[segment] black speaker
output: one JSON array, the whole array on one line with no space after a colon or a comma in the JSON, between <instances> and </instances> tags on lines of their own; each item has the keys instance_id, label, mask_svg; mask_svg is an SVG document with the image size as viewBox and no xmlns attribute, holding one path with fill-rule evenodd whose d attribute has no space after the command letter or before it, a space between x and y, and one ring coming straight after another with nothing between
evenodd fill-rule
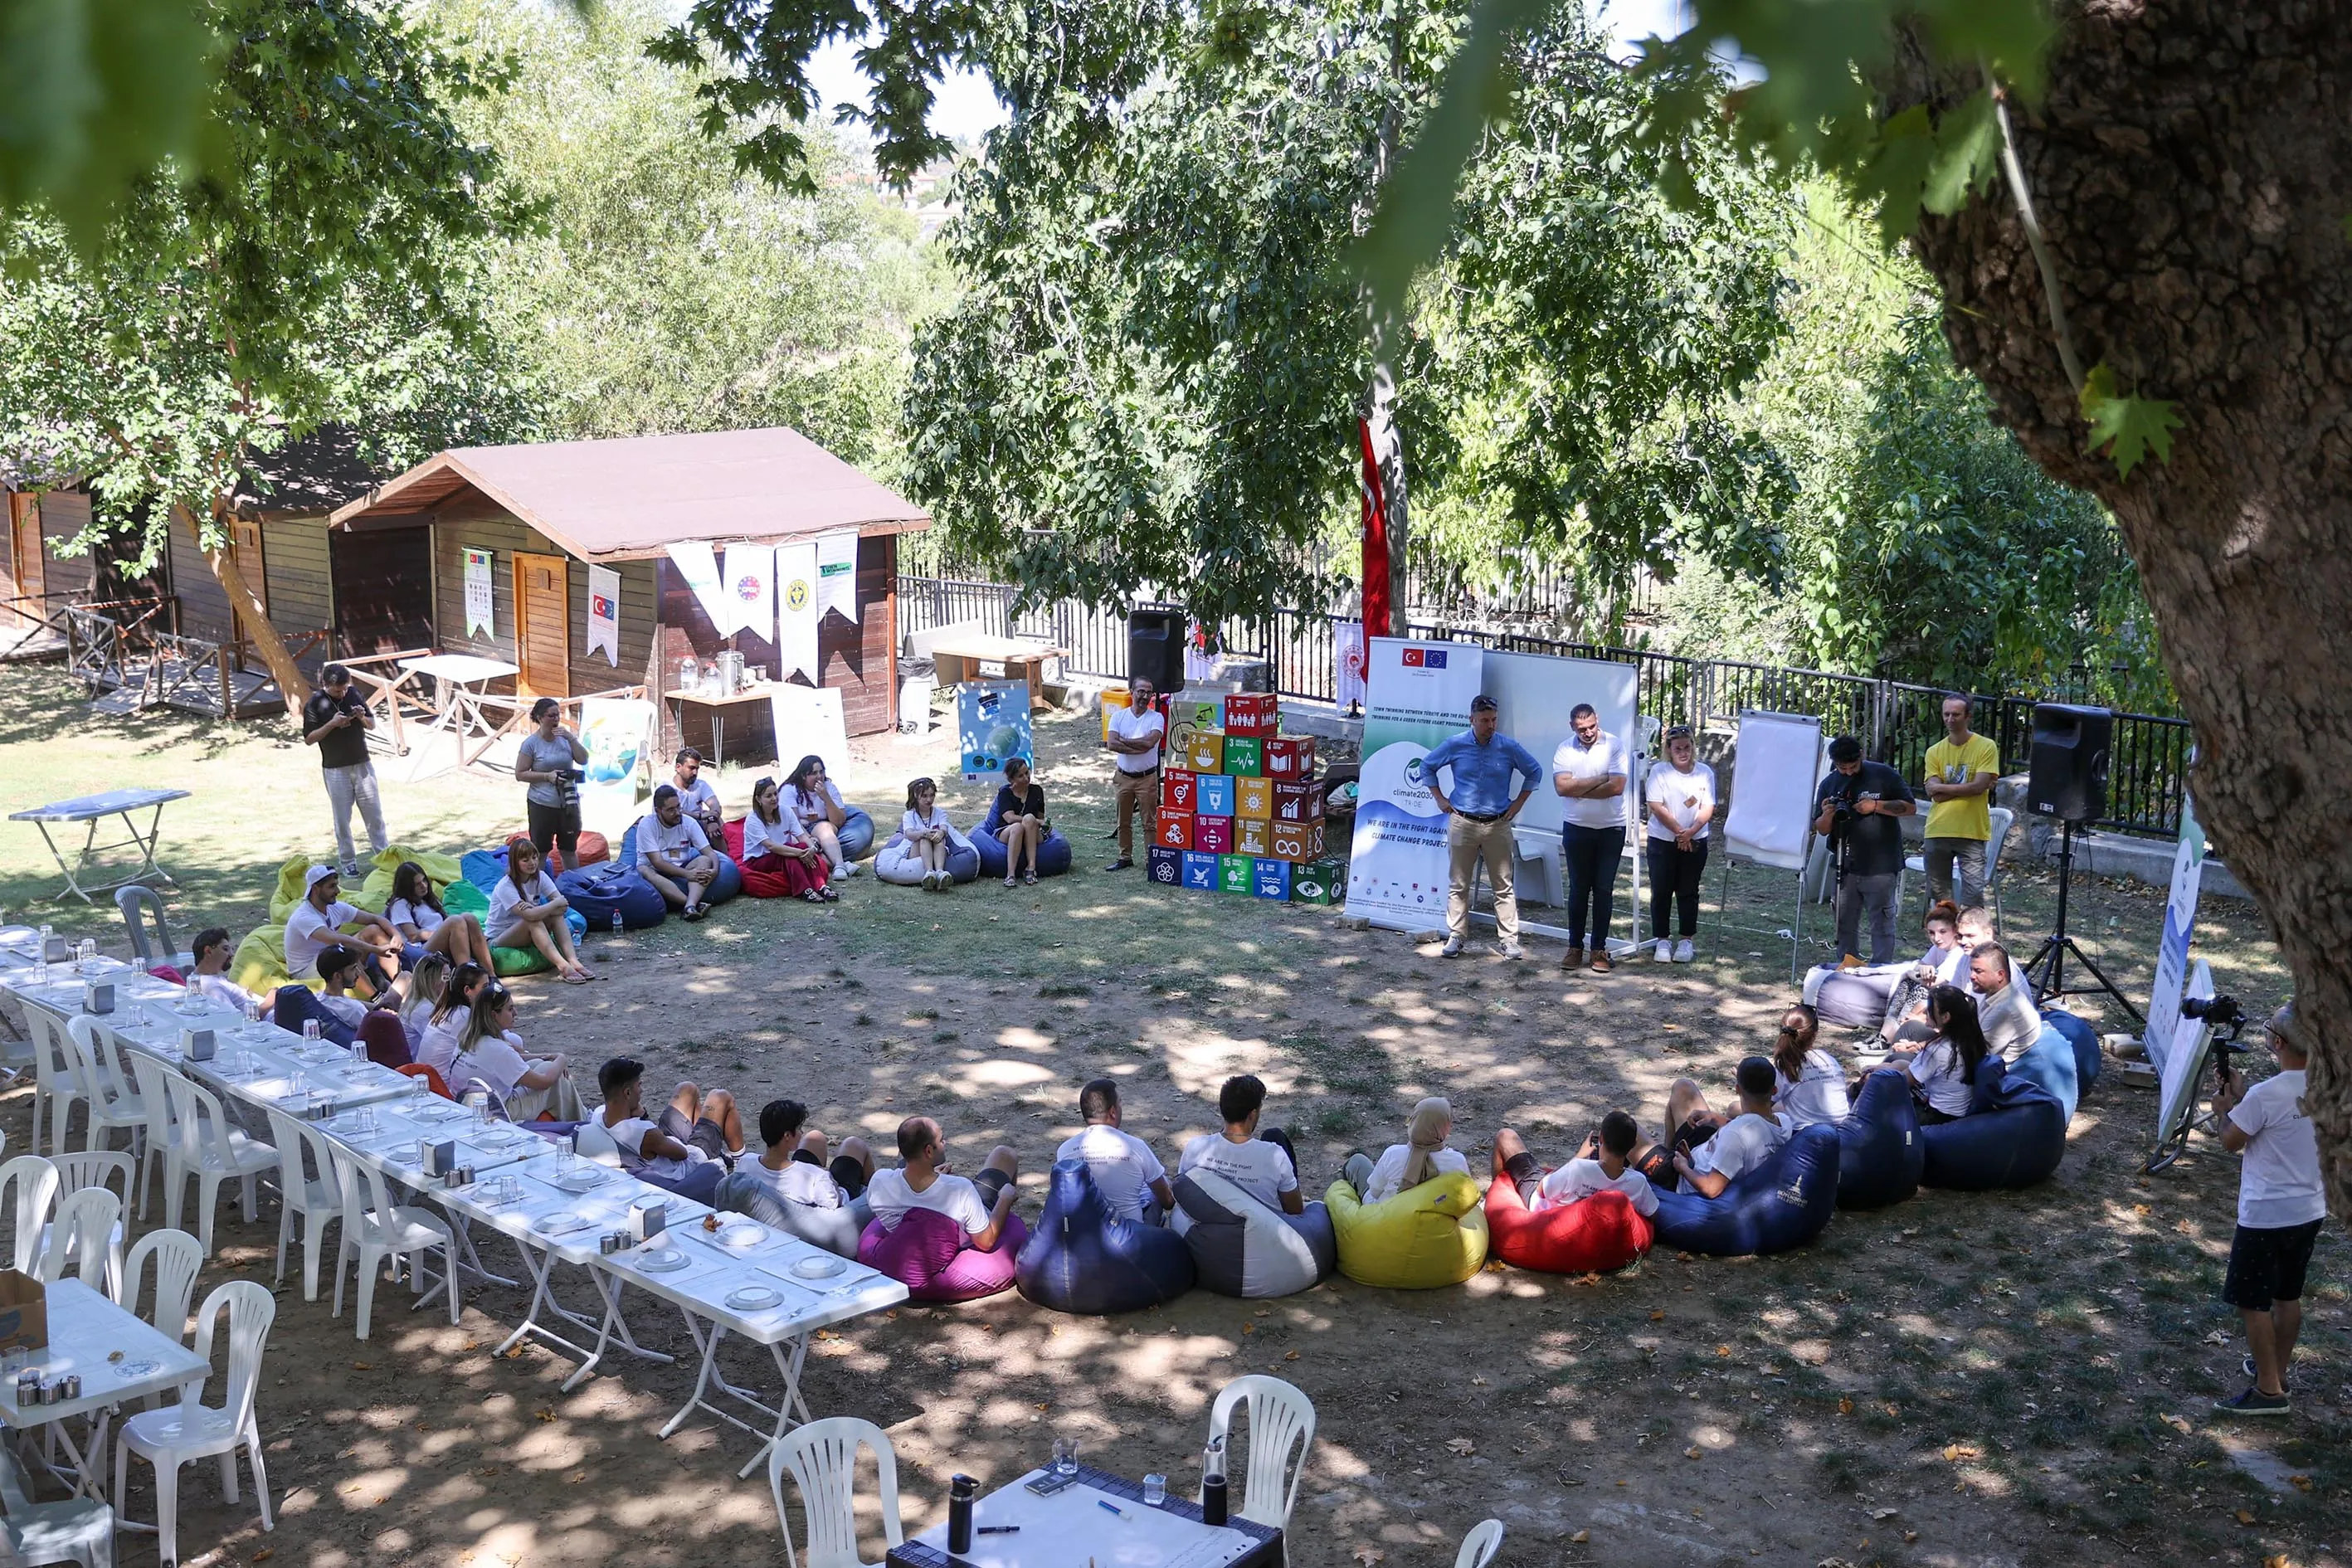
<instances>
[{"instance_id":1,"label":"black speaker","mask_svg":"<svg viewBox=\"0 0 2352 1568\"><path fill-rule=\"evenodd\" d=\"M1156 608L1136 608L1129 616L1129 679L1149 679L1157 693L1167 694L1180 690L1184 683L1184 643L1189 617L1181 610Z\"/></svg>"},{"instance_id":2,"label":"black speaker","mask_svg":"<svg viewBox=\"0 0 2352 1568\"><path fill-rule=\"evenodd\" d=\"M2073 824L2086 823L2105 816L2113 715L2107 709L2041 702L2034 710L2026 802L2029 811Z\"/></svg>"}]
</instances>

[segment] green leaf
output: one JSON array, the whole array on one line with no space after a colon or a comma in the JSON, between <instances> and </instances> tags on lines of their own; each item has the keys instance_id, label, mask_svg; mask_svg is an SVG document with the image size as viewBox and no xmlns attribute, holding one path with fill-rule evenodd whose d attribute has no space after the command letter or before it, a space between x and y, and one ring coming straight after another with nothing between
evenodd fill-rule
<instances>
[{"instance_id":1,"label":"green leaf","mask_svg":"<svg viewBox=\"0 0 2352 1568\"><path fill-rule=\"evenodd\" d=\"M1930 212L1946 216L1959 210L1971 195L1982 190L1995 175L2000 138L1992 96L1989 90L1978 93L1942 117L1936 129L1936 150L1920 203Z\"/></svg>"},{"instance_id":2,"label":"green leaf","mask_svg":"<svg viewBox=\"0 0 2352 1568\"><path fill-rule=\"evenodd\" d=\"M2168 461L2172 431L2181 426L2173 402L2116 395L2112 370L2103 363L2089 371L2080 395L2083 415L2091 425L2093 449L2110 448L2120 476L2126 479L2151 447L2159 461Z\"/></svg>"}]
</instances>

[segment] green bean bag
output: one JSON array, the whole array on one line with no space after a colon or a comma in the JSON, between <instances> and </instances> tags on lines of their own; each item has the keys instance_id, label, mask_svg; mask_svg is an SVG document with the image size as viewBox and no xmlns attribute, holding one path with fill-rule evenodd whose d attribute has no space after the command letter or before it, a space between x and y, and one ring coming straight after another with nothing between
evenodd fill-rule
<instances>
[{"instance_id":1,"label":"green bean bag","mask_svg":"<svg viewBox=\"0 0 2352 1568\"><path fill-rule=\"evenodd\" d=\"M281 927L296 903L304 896L307 869L313 862L304 857L298 856L287 861L281 866L269 903L269 919Z\"/></svg>"},{"instance_id":2,"label":"green bean bag","mask_svg":"<svg viewBox=\"0 0 2352 1568\"><path fill-rule=\"evenodd\" d=\"M490 950L496 972L501 977L510 977L552 971L553 965L535 948L520 949L493 945ZM577 910L567 910L564 916L576 946L586 935L586 920ZM482 910L474 912L487 914L488 905L485 898ZM457 912L452 904L451 912Z\"/></svg>"},{"instance_id":3,"label":"green bean bag","mask_svg":"<svg viewBox=\"0 0 2352 1568\"><path fill-rule=\"evenodd\" d=\"M418 864L443 897L446 909L448 887L463 880L456 857L395 846L376 854L368 875L356 889L346 889L345 900L371 912L382 914L391 900L394 882L399 866L411 860Z\"/></svg>"}]
</instances>

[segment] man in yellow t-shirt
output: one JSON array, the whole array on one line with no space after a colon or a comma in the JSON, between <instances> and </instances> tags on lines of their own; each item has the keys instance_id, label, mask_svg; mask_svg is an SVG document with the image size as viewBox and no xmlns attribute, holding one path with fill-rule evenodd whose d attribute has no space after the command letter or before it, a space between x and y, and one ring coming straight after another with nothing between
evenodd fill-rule
<instances>
[{"instance_id":1,"label":"man in yellow t-shirt","mask_svg":"<svg viewBox=\"0 0 2352 1568\"><path fill-rule=\"evenodd\" d=\"M1931 902L1950 899L1963 906L1982 900L1988 868L1986 857L1990 832L1990 795L2000 773L2000 752L1995 742L1969 731L1970 701L1961 694L1947 694L1941 707L1947 737L1927 749L1925 761L1925 795L1931 804L1924 828L1924 862ZM1961 885L1955 888L1956 862Z\"/></svg>"}]
</instances>

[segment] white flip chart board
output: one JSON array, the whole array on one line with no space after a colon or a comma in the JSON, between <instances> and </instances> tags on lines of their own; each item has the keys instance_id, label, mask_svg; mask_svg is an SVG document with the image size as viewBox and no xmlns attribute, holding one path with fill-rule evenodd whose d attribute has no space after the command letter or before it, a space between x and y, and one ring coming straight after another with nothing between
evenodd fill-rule
<instances>
[{"instance_id":1,"label":"white flip chart board","mask_svg":"<svg viewBox=\"0 0 2352 1568\"><path fill-rule=\"evenodd\" d=\"M1826 766L1821 723L1817 718L1765 711L1743 711L1740 715L1729 809L1723 834L1727 853L1790 870L1802 870L1815 794Z\"/></svg>"}]
</instances>

